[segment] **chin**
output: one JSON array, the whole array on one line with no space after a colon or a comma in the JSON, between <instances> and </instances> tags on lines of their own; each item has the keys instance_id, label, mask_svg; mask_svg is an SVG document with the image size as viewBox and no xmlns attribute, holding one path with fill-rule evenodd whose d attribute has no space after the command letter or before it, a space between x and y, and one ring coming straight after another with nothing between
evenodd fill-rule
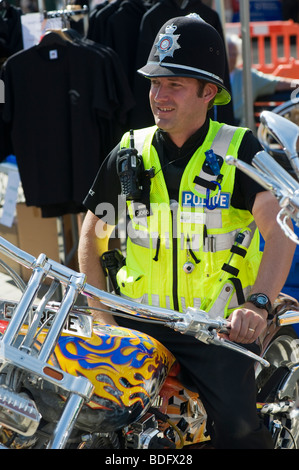
<instances>
[{"instance_id":1,"label":"chin","mask_svg":"<svg viewBox=\"0 0 299 470\"><path fill-rule=\"evenodd\" d=\"M165 131L168 131L169 127L170 127L169 124L162 119L157 117L155 117L155 123L157 126L158 127Z\"/></svg>"}]
</instances>

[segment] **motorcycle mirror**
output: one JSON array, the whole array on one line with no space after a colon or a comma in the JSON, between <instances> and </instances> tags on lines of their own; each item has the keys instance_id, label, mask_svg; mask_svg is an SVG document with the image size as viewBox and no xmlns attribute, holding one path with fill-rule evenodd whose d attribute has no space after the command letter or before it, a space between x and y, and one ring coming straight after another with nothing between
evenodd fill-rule
<instances>
[{"instance_id":1,"label":"motorcycle mirror","mask_svg":"<svg viewBox=\"0 0 299 470\"><path fill-rule=\"evenodd\" d=\"M265 151L260 151L254 156L252 160L252 164L263 173L269 176L272 180L276 181L279 185L284 187L287 192L295 192L295 191L299 192L299 183L283 168L279 164L276 160Z\"/></svg>"},{"instance_id":2,"label":"motorcycle mirror","mask_svg":"<svg viewBox=\"0 0 299 470\"><path fill-rule=\"evenodd\" d=\"M268 133L281 145L289 160L297 176L299 177L299 166L298 147L299 127L294 123L282 116L270 111L263 111L260 116L261 123L258 132L258 137L262 145L268 147Z\"/></svg>"},{"instance_id":3,"label":"motorcycle mirror","mask_svg":"<svg viewBox=\"0 0 299 470\"><path fill-rule=\"evenodd\" d=\"M285 314L278 315L277 320L277 325L282 326L290 325L299 323L299 311L293 310L291 310L284 313Z\"/></svg>"}]
</instances>

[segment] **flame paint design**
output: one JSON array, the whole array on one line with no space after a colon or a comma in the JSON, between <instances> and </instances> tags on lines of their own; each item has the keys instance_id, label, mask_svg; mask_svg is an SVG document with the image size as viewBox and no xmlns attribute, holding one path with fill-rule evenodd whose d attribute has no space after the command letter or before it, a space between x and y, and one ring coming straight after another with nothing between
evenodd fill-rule
<instances>
[{"instance_id":1,"label":"flame paint design","mask_svg":"<svg viewBox=\"0 0 299 470\"><path fill-rule=\"evenodd\" d=\"M71 360L77 360L81 367L87 369L91 369L106 365L115 368L114 365L127 365L139 369L147 359L153 356L154 350L153 346L148 349L145 346L141 341L137 341L133 339L129 339L129 345L127 338L111 337L102 337L99 345L93 344L78 337L68 337L60 341L59 344L61 351L65 357ZM109 364L107 364L107 359L109 359ZM71 351L75 348L74 352Z\"/></svg>"},{"instance_id":2,"label":"flame paint design","mask_svg":"<svg viewBox=\"0 0 299 470\"><path fill-rule=\"evenodd\" d=\"M88 378L95 387L93 399L87 404L92 408L133 407L138 403L143 408L147 405L151 397L157 394L170 368L174 361L174 357L168 352L166 348L154 339L142 333L118 327L104 326L95 327L93 337L88 340L78 337L61 335L52 362L57 362L64 371L74 375L82 375Z\"/></svg>"}]
</instances>

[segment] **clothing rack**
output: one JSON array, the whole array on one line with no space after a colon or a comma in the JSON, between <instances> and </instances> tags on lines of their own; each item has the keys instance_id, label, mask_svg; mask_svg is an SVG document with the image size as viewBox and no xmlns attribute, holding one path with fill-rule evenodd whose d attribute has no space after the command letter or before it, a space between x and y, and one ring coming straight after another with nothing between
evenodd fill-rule
<instances>
[{"instance_id":1,"label":"clothing rack","mask_svg":"<svg viewBox=\"0 0 299 470\"><path fill-rule=\"evenodd\" d=\"M82 7L78 5L68 5L66 8L58 10L46 11L45 9L43 12L44 19L61 18L64 24L64 27L69 28L70 26L70 21L76 21L84 20L84 32L87 32L88 28L88 17L89 9L87 5L83 5Z\"/></svg>"},{"instance_id":2,"label":"clothing rack","mask_svg":"<svg viewBox=\"0 0 299 470\"><path fill-rule=\"evenodd\" d=\"M84 5L81 7L74 9L74 7L77 7L77 5L70 5L70 6L64 9L49 11L45 11L43 12L44 16L44 19L57 18L61 17L63 18L70 19L74 19L71 17L74 17L78 15L87 15L89 11L88 6Z\"/></svg>"}]
</instances>

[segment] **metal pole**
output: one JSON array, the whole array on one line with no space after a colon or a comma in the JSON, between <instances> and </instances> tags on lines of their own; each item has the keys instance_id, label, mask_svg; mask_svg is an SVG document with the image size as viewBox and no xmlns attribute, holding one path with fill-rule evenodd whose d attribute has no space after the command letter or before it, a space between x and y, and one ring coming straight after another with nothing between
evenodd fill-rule
<instances>
[{"instance_id":1,"label":"metal pole","mask_svg":"<svg viewBox=\"0 0 299 470\"><path fill-rule=\"evenodd\" d=\"M250 29L250 19L249 0L243 0L239 2L240 6L240 16L241 28L242 44L243 66L243 80L244 102L244 106L245 126L250 128L254 132L256 132L255 124L254 120L253 103L252 81L251 72L251 52Z\"/></svg>"},{"instance_id":2,"label":"metal pole","mask_svg":"<svg viewBox=\"0 0 299 470\"><path fill-rule=\"evenodd\" d=\"M215 9L217 12L219 16L223 29L225 28L225 15L224 0L215 0Z\"/></svg>"}]
</instances>

